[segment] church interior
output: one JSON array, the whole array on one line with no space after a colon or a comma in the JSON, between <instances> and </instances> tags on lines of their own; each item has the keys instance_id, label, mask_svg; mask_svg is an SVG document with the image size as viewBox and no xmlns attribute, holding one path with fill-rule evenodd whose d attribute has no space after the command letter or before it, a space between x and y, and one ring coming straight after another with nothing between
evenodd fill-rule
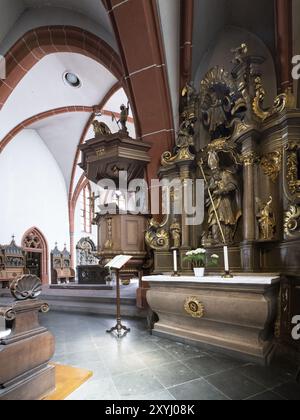
<instances>
[{"instance_id":1,"label":"church interior","mask_svg":"<svg viewBox=\"0 0 300 420\"><path fill-rule=\"evenodd\" d=\"M39 0L1 0L0 19L0 177L2 187L0 213L0 400L84 400L121 401L300 400L300 0Z\"/></svg>"}]
</instances>

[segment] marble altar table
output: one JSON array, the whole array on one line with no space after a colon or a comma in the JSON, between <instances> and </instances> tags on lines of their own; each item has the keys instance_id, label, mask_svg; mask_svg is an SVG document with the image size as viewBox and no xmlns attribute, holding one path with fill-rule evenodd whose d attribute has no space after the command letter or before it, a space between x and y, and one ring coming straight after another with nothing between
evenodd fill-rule
<instances>
[{"instance_id":1,"label":"marble altar table","mask_svg":"<svg viewBox=\"0 0 300 420\"><path fill-rule=\"evenodd\" d=\"M190 277L174 277L162 275L163 276L147 276L142 279L149 284L150 288L147 293L147 300L150 307L159 319L153 328L153 334L176 340L177 341L201 346L205 349L218 350L243 359L265 364L270 362L274 348L274 328L277 315L279 288L280 279L278 275L270 276L255 275L247 276L238 276L231 279L210 276L202 278Z\"/></svg>"}]
</instances>

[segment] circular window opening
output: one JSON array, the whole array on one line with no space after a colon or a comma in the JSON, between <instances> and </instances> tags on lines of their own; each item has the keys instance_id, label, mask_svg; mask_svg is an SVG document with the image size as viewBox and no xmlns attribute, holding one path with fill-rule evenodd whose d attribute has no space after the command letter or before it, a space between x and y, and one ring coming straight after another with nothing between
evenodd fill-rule
<instances>
[{"instance_id":1,"label":"circular window opening","mask_svg":"<svg viewBox=\"0 0 300 420\"><path fill-rule=\"evenodd\" d=\"M81 87L81 82L78 76L74 73L70 72L66 72L63 77L65 82L70 86L76 88L77 88Z\"/></svg>"}]
</instances>

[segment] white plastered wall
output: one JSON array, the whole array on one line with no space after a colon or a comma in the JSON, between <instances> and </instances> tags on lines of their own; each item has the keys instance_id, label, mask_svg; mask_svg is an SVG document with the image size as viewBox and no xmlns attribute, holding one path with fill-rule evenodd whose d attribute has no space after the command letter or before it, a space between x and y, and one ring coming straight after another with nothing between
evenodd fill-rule
<instances>
[{"instance_id":1,"label":"white plastered wall","mask_svg":"<svg viewBox=\"0 0 300 420\"><path fill-rule=\"evenodd\" d=\"M17 244L20 245L24 232L33 227L37 227L44 235L48 244L49 252L53 249L56 241L61 249L65 243L69 244L69 229L67 192L63 176L53 156L35 130L23 130L8 145L0 155L0 179L2 180L1 193L0 220L0 244L10 243L12 234L15 235Z\"/></svg>"}]
</instances>

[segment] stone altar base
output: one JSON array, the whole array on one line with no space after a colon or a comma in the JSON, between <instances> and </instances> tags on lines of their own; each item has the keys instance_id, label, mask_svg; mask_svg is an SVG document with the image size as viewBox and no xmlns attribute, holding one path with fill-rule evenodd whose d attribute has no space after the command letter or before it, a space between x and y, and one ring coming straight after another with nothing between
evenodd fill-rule
<instances>
[{"instance_id":1,"label":"stone altar base","mask_svg":"<svg viewBox=\"0 0 300 420\"><path fill-rule=\"evenodd\" d=\"M147 300L152 311L158 315L159 321L153 326L153 334L161 336L181 342L186 342L206 348L218 350L251 362L266 364L270 362L274 348L274 328L277 314L279 287L279 279L274 279L270 277L237 277L227 280L217 277L207 277L203 279L192 277L149 276L142 279L150 284L150 289L147 294Z\"/></svg>"}]
</instances>

